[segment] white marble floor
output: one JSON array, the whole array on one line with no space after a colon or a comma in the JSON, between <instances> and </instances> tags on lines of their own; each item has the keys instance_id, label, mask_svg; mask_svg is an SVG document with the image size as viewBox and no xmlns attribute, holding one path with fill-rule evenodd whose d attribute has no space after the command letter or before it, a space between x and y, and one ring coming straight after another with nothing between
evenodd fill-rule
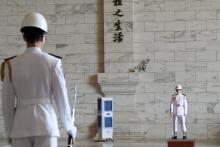
<instances>
[{"instance_id":1,"label":"white marble floor","mask_svg":"<svg viewBox=\"0 0 220 147\"><path fill-rule=\"evenodd\" d=\"M113 142L103 142L85 141L79 141L73 146L76 147L167 147L167 143L166 140L161 140L163 141L157 140L159 141L154 141L136 140L130 139L128 140L117 140ZM220 143L208 142L200 142L196 141L195 146L196 147L220 147ZM63 141L63 143L61 143L59 147L66 147L66 145Z\"/></svg>"},{"instance_id":2,"label":"white marble floor","mask_svg":"<svg viewBox=\"0 0 220 147\"><path fill-rule=\"evenodd\" d=\"M77 141L74 147L167 147L167 143L166 140L151 141L141 140L128 139L125 139L121 140L116 140L113 142L95 142L91 140L81 140ZM196 141L195 146L196 147L220 147L220 143L209 142L209 143L205 141L203 143L201 142ZM59 147L66 147L66 140L59 140ZM8 145L6 145L4 141L0 141L0 147L11 147Z\"/></svg>"}]
</instances>

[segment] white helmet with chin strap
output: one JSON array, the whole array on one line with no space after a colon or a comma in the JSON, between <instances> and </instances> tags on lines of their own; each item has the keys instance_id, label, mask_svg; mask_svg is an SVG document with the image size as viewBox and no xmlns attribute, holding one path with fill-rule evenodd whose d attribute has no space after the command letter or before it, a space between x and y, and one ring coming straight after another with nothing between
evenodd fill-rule
<instances>
[{"instance_id":1,"label":"white helmet with chin strap","mask_svg":"<svg viewBox=\"0 0 220 147\"><path fill-rule=\"evenodd\" d=\"M176 84L175 90L182 90L182 86L178 84L177 86Z\"/></svg>"},{"instance_id":2,"label":"white helmet with chin strap","mask_svg":"<svg viewBox=\"0 0 220 147\"><path fill-rule=\"evenodd\" d=\"M21 29L20 29L22 33L22 29L26 27L35 27L40 29L46 32L48 32L48 27L47 22L44 16L40 14L35 12L30 12L32 13L28 13L24 18L22 22Z\"/></svg>"}]
</instances>

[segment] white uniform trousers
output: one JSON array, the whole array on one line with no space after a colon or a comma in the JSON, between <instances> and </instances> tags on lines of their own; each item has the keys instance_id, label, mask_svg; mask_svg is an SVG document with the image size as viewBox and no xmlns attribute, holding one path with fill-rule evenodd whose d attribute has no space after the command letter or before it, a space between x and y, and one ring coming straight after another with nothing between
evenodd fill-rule
<instances>
[{"instance_id":1,"label":"white uniform trousers","mask_svg":"<svg viewBox=\"0 0 220 147\"><path fill-rule=\"evenodd\" d=\"M31 137L17 138L13 138L12 141L12 147L57 147L57 137L45 136L34 136L36 137Z\"/></svg>"},{"instance_id":2,"label":"white uniform trousers","mask_svg":"<svg viewBox=\"0 0 220 147\"><path fill-rule=\"evenodd\" d=\"M185 115L180 115L178 116L177 114L175 117L174 115L173 124L173 128L174 132L178 132L178 127L179 123L181 126L182 132L186 132L188 130L186 130Z\"/></svg>"}]
</instances>

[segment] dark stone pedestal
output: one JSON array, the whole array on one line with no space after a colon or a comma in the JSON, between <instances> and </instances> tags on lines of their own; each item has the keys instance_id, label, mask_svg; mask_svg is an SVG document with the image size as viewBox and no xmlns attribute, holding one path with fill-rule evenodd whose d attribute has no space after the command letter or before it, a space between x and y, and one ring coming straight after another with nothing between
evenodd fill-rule
<instances>
[{"instance_id":1,"label":"dark stone pedestal","mask_svg":"<svg viewBox=\"0 0 220 147\"><path fill-rule=\"evenodd\" d=\"M166 142L168 142L168 147L194 147L195 143L195 141L194 140L186 139L187 140L179 139L174 139L176 140L172 139L170 139Z\"/></svg>"}]
</instances>

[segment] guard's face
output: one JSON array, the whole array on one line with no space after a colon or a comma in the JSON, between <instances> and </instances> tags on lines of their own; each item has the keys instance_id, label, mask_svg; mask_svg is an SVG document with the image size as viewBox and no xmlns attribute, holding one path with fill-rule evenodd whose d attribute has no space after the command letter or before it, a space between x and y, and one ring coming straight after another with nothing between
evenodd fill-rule
<instances>
[{"instance_id":1,"label":"guard's face","mask_svg":"<svg viewBox=\"0 0 220 147\"><path fill-rule=\"evenodd\" d=\"M176 92L179 93L183 90L181 89L176 89Z\"/></svg>"}]
</instances>

